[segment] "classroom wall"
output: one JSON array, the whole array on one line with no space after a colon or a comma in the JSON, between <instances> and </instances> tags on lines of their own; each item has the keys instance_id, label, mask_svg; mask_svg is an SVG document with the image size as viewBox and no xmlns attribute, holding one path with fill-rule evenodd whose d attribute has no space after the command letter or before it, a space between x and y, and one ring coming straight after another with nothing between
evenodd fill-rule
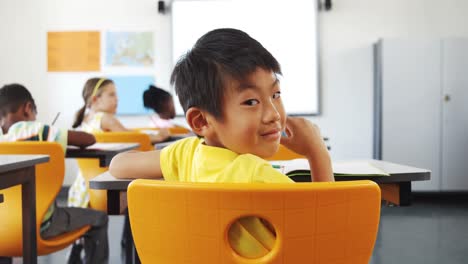
<instances>
[{"instance_id":1,"label":"classroom wall","mask_svg":"<svg viewBox=\"0 0 468 264\"><path fill-rule=\"evenodd\" d=\"M319 17L321 69L321 99L322 116L309 118L321 126L324 135L330 138L331 152L333 159L372 158L373 96L373 66L372 45L378 38L434 38L454 36L468 37L468 1L462 0L333 0L333 8L330 12L320 13ZM46 74L46 30L106 29L129 30L138 28L151 29L155 32L156 64L155 73L157 84L169 88L169 76L172 66L170 12L163 15L157 13L157 1L149 0L131 1L127 0L73 1L49 0L43 1L14 0L16 1L0 1L0 29L2 41L0 41L0 84L16 81L23 83L30 89L36 98L39 109L39 119L50 123L57 111L62 111L62 115L57 124L63 126L70 126L75 111L82 105L80 92L83 83L71 83L65 87L55 87ZM147 119L123 117L124 124L137 125ZM83 81L87 74L82 75ZM287 92L287 87L282 88Z\"/></svg>"},{"instance_id":2,"label":"classroom wall","mask_svg":"<svg viewBox=\"0 0 468 264\"><path fill-rule=\"evenodd\" d=\"M373 98L373 57L371 45L379 38L436 38L452 36L468 36L468 30L465 26L468 22L468 1L460 0L414 0L410 1L400 0L333 0L333 9L329 12L320 14L320 35L322 74L322 99L323 115L317 118L311 118L321 126L325 134L331 138L332 154L334 158L372 158Z\"/></svg>"}]
</instances>

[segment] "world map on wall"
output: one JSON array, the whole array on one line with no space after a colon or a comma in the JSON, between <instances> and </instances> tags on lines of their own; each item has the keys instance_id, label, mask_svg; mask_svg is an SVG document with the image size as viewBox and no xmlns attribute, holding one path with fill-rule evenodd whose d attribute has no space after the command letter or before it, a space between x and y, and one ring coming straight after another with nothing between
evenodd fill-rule
<instances>
[{"instance_id":1,"label":"world map on wall","mask_svg":"<svg viewBox=\"0 0 468 264\"><path fill-rule=\"evenodd\" d=\"M132 66L130 67L139 66L146 67L154 65L154 40L152 32L106 32L106 56L105 62L106 66Z\"/></svg>"}]
</instances>

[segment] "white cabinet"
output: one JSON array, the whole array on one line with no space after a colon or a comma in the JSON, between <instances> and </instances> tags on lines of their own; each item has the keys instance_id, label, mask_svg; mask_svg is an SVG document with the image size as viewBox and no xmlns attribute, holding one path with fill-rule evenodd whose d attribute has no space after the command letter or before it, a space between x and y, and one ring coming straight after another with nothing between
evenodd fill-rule
<instances>
[{"instance_id":1,"label":"white cabinet","mask_svg":"<svg viewBox=\"0 0 468 264\"><path fill-rule=\"evenodd\" d=\"M428 39L424 40L406 39L385 39L378 42L375 46L375 79L374 158L430 169L432 172L430 181L413 182L413 190L440 191L453 191L468 190L468 39Z\"/></svg>"}]
</instances>

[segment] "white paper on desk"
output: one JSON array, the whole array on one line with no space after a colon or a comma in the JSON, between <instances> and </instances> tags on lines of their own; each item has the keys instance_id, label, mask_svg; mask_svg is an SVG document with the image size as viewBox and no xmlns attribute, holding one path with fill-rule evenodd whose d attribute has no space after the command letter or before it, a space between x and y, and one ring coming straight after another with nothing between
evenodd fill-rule
<instances>
[{"instance_id":1,"label":"white paper on desk","mask_svg":"<svg viewBox=\"0 0 468 264\"><path fill-rule=\"evenodd\" d=\"M96 143L94 144L89 146L84 149L95 150L110 150L110 151L114 150L118 150L122 149L124 144L120 143ZM127 142L126 144L128 144Z\"/></svg>"},{"instance_id":2,"label":"white paper on desk","mask_svg":"<svg viewBox=\"0 0 468 264\"><path fill-rule=\"evenodd\" d=\"M309 171L310 167L307 159L294 159L290 160L279 160L269 161L272 166L274 167L278 166L280 167L275 169L279 170L281 173L285 174L289 173L293 171Z\"/></svg>"},{"instance_id":3,"label":"white paper on desk","mask_svg":"<svg viewBox=\"0 0 468 264\"><path fill-rule=\"evenodd\" d=\"M140 130L141 133L144 133L148 135L158 135L160 133L159 130Z\"/></svg>"},{"instance_id":4,"label":"white paper on desk","mask_svg":"<svg viewBox=\"0 0 468 264\"><path fill-rule=\"evenodd\" d=\"M388 176L390 175L386 172L366 161L344 161L342 162L333 162L332 166L334 175L345 176ZM284 174L290 173L294 171L309 171L310 169L309 163L307 159L293 159L291 160L283 160L269 161L274 166L279 166L278 170Z\"/></svg>"},{"instance_id":5,"label":"white paper on desk","mask_svg":"<svg viewBox=\"0 0 468 264\"><path fill-rule=\"evenodd\" d=\"M332 167L333 165L333 172L335 175L350 176L367 176L371 175L382 176L389 176L388 173L366 161L347 161L345 162L333 162Z\"/></svg>"}]
</instances>

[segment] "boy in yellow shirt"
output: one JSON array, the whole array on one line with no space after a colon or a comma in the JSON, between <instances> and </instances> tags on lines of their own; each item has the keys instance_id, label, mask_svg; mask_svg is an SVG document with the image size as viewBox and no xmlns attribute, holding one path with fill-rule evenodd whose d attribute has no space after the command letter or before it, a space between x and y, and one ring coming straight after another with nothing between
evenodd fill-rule
<instances>
[{"instance_id":1,"label":"boy in yellow shirt","mask_svg":"<svg viewBox=\"0 0 468 264\"><path fill-rule=\"evenodd\" d=\"M264 159L272 156L277 152L280 143L294 151L305 156L309 162L313 181L333 181L330 157L317 127L303 118L287 117L281 99L280 78L281 70L278 62L261 44L242 31L234 29L216 29L202 36L188 53L180 59L172 73L171 80L184 110L186 119L191 128L199 137L193 137L178 141L160 151L124 153L113 158L110 168L111 174L118 178L163 178L168 181L250 183L256 182L271 183L292 182L288 177L276 170ZM234 224L229 234L229 239L233 248L239 255L249 258L256 258L264 255L274 246L275 234L257 217L246 217ZM288 137L280 136L284 130Z\"/></svg>"}]
</instances>

